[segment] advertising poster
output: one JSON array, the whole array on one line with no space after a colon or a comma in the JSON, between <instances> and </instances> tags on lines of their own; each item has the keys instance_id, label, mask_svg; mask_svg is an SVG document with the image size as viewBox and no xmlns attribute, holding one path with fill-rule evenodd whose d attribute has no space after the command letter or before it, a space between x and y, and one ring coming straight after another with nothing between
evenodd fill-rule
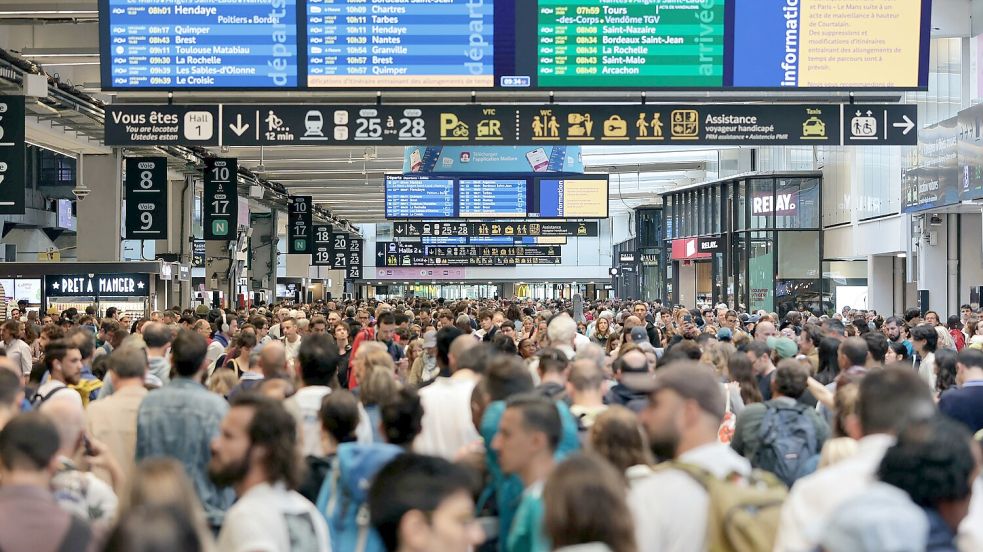
<instances>
[{"instance_id":1,"label":"advertising poster","mask_svg":"<svg viewBox=\"0 0 983 552\"><path fill-rule=\"evenodd\" d=\"M405 148L403 174L423 174L502 173L555 172L584 173L584 166L580 146L514 146L510 147L492 146L461 147L457 146L414 146Z\"/></svg>"},{"instance_id":2,"label":"advertising poster","mask_svg":"<svg viewBox=\"0 0 983 552\"><path fill-rule=\"evenodd\" d=\"M902 203L904 212L916 212L959 203L961 174L958 157L959 131L958 118L954 117L924 128L918 132L918 148L911 154L902 178Z\"/></svg>"}]
</instances>

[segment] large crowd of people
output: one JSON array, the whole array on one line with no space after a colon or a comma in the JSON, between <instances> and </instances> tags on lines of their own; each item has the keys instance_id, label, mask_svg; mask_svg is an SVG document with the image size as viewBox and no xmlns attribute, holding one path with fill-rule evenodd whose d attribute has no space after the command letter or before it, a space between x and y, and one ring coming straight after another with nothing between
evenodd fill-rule
<instances>
[{"instance_id":1,"label":"large crowd of people","mask_svg":"<svg viewBox=\"0 0 983 552\"><path fill-rule=\"evenodd\" d=\"M262 306L247 309L175 308L133 320L112 309L39 313L16 307L0 328L0 549L4 552L109 551L323 552L378 551L624 552L675 551L880 552L983 551L983 448L983 322L969 304L950 317L914 309L893 317L847 308L831 315L739 311L722 304L688 308L641 301L433 300L413 298Z\"/></svg>"}]
</instances>

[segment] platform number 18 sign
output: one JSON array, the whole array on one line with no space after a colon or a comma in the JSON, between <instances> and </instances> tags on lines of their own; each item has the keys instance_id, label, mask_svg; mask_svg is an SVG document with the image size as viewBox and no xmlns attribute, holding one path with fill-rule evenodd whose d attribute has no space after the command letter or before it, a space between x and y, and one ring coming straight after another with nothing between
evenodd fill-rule
<instances>
[{"instance_id":1,"label":"platform number 18 sign","mask_svg":"<svg viewBox=\"0 0 983 552\"><path fill-rule=\"evenodd\" d=\"M147 240L168 239L168 219L167 170L166 157L142 157L140 158L126 158L125 163L125 186L126 190L125 209L125 239Z\"/></svg>"},{"instance_id":2,"label":"platform number 18 sign","mask_svg":"<svg viewBox=\"0 0 983 552\"><path fill-rule=\"evenodd\" d=\"M236 238L238 215L237 174L237 160L228 158L212 158L206 160L204 179L203 212L204 240L221 241L230 241Z\"/></svg>"}]
</instances>

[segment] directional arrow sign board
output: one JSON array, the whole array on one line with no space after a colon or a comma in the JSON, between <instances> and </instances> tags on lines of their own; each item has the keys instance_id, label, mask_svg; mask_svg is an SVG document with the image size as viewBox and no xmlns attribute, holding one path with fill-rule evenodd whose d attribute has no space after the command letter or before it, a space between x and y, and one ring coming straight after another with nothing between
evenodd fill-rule
<instances>
[{"instance_id":1,"label":"directional arrow sign board","mask_svg":"<svg viewBox=\"0 0 983 552\"><path fill-rule=\"evenodd\" d=\"M844 105L843 110L843 144L848 145L908 145L917 144L917 133L916 129L917 109L915 105L885 105L879 106L857 105Z\"/></svg>"},{"instance_id":2,"label":"directional arrow sign board","mask_svg":"<svg viewBox=\"0 0 983 552\"><path fill-rule=\"evenodd\" d=\"M253 105L231 104L216 106L109 106L106 121L106 144L117 146L148 145L227 145L231 146L314 145L427 145L634 144L657 145L916 145L918 123L914 106L901 105L776 104L658 104L636 105L560 104L536 105Z\"/></svg>"}]
</instances>

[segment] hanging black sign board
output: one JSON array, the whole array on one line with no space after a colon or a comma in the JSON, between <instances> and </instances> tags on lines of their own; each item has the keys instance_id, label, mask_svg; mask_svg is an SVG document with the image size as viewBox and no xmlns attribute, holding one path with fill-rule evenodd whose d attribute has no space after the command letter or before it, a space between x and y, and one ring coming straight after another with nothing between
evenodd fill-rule
<instances>
[{"instance_id":1,"label":"hanging black sign board","mask_svg":"<svg viewBox=\"0 0 983 552\"><path fill-rule=\"evenodd\" d=\"M125 163L125 238L141 240L168 239L168 206L166 157L151 157L149 158L126 158Z\"/></svg>"},{"instance_id":2,"label":"hanging black sign board","mask_svg":"<svg viewBox=\"0 0 983 552\"><path fill-rule=\"evenodd\" d=\"M211 158L206 160L204 179L203 212L204 239L216 241L230 241L236 238L238 215L237 177L237 159Z\"/></svg>"}]
</instances>

